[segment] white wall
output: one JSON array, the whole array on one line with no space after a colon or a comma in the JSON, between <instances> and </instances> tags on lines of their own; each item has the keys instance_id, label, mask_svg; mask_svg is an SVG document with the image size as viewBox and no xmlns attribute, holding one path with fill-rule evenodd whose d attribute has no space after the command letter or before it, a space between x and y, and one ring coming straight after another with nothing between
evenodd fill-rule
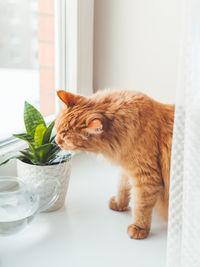
<instances>
[{"instance_id":1,"label":"white wall","mask_svg":"<svg viewBox=\"0 0 200 267\"><path fill-rule=\"evenodd\" d=\"M111 87L122 88L133 90L140 90L160 101L174 103L178 64L182 19L182 0L95 0L94 21L94 90Z\"/></svg>"}]
</instances>

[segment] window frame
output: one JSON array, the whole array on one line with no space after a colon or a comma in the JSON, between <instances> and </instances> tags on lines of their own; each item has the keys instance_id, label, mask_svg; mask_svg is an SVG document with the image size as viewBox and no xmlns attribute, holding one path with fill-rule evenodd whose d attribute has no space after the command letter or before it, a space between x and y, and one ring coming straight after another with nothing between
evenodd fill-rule
<instances>
[{"instance_id":1,"label":"window frame","mask_svg":"<svg viewBox=\"0 0 200 267\"><path fill-rule=\"evenodd\" d=\"M56 0L56 15L55 17L56 25L60 25L59 28L55 26L56 32L55 48L56 47L55 55L56 60L55 64L56 72L55 86L56 90L66 90L72 93L77 93L85 95L89 95L93 93L93 46L94 4L94 0Z\"/></svg>"}]
</instances>

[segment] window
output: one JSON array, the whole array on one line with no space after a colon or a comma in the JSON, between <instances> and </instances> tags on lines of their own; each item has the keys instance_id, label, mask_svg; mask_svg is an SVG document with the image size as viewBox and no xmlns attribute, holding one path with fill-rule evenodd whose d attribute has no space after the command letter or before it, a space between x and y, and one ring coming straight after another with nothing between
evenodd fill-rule
<instances>
[{"instance_id":1,"label":"window","mask_svg":"<svg viewBox=\"0 0 200 267\"><path fill-rule=\"evenodd\" d=\"M25 100L29 102L39 109L43 115L48 116L55 113L55 98L54 94L55 90L54 55L54 48L55 44L54 39L54 0L0 0L0 30L1 34L0 41L0 90L1 94L0 101L0 123L1 127L0 134L0 142L12 136L12 134L23 130L23 109Z\"/></svg>"},{"instance_id":2,"label":"window","mask_svg":"<svg viewBox=\"0 0 200 267\"><path fill-rule=\"evenodd\" d=\"M23 109L25 100L29 102L39 109L43 115L48 116L55 114L59 106L56 101L55 94L55 90L61 89L85 95L90 95L93 90L93 15L94 1L66 0L0 0L0 90L1 94L0 99L0 149L14 133L22 132L24 127L23 118Z\"/></svg>"}]
</instances>

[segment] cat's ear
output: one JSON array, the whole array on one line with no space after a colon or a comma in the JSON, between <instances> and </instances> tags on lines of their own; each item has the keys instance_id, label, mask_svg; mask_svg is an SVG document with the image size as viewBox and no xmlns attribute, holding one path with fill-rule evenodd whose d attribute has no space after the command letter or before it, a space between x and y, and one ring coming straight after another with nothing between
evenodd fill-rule
<instances>
[{"instance_id":1,"label":"cat's ear","mask_svg":"<svg viewBox=\"0 0 200 267\"><path fill-rule=\"evenodd\" d=\"M75 105L76 99L76 95L73 94L65 91L64 90L61 90L57 91L57 93L58 97L62 100L61 101L65 103L67 107L69 107Z\"/></svg>"},{"instance_id":2,"label":"cat's ear","mask_svg":"<svg viewBox=\"0 0 200 267\"><path fill-rule=\"evenodd\" d=\"M91 121L90 122L87 127L86 130L88 133L93 134L99 134L103 132L103 125L100 119L95 119Z\"/></svg>"}]
</instances>

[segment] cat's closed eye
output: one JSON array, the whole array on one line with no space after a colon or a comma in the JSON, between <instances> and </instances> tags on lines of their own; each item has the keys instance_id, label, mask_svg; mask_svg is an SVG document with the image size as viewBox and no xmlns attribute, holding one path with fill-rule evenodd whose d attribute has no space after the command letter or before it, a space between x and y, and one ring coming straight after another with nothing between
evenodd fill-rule
<instances>
[{"instance_id":1,"label":"cat's closed eye","mask_svg":"<svg viewBox=\"0 0 200 267\"><path fill-rule=\"evenodd\" d=\"M86 126L87 128L86 123L84 123L80 125L79 128L81 130L86 128Z\"/></svg>"},{"instance_id":2,"label":"cat's closed eye","mask_svg":"<svg viewBox=\"0 0 200 267\"><path fill-rule=\"evenodd\" d=\"M87 138L91 135L86 131L85 131L82 136L84 138L82 139Z\"/></svg>"},{"instance_id":3,"label":"cat's closed eye","mask_svg":"<svg viewBox=\"0 0 200 267\"><path fill-rule=\"evenodd\" d=\"M58 134L62 137L66 136L67 135L67 131L65 130L62 131Z\"/></svg>"}]
</instances>

